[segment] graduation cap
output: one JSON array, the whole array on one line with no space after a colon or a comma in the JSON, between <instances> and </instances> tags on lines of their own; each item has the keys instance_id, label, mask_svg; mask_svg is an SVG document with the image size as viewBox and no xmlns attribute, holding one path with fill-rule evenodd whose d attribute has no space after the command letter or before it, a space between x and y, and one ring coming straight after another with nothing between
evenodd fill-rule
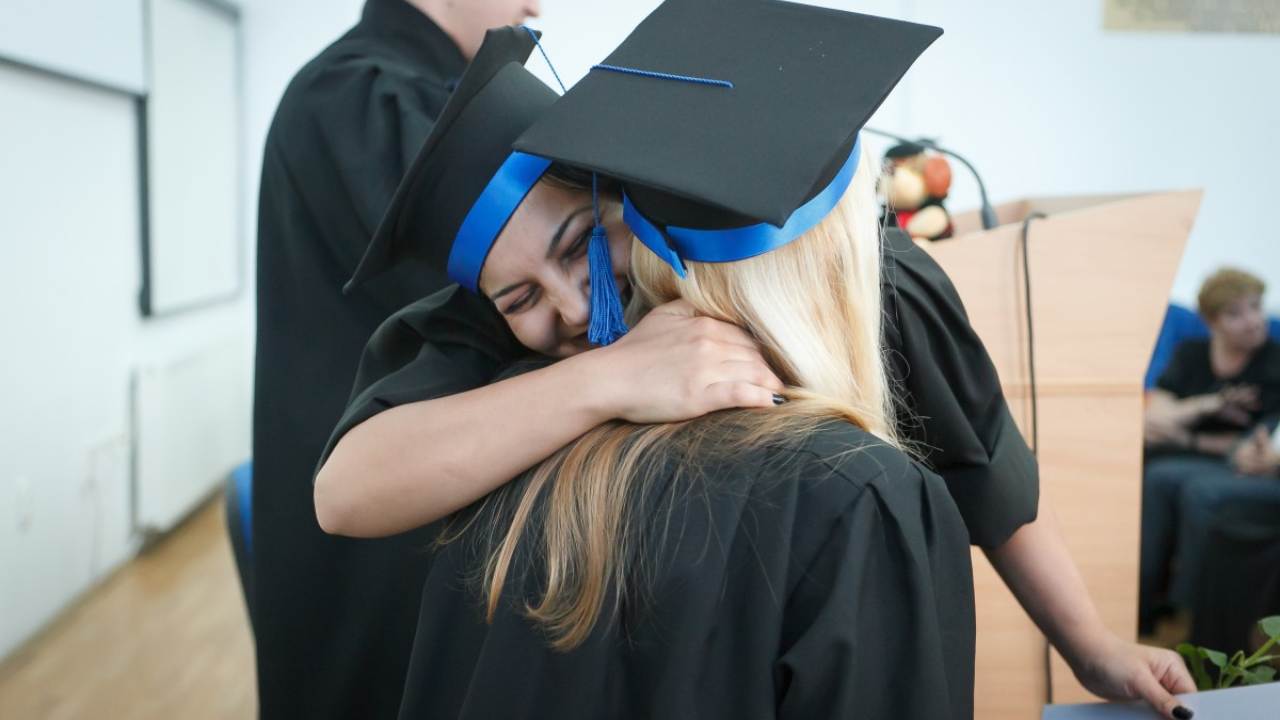
<instances>
[{"instance_id":1,"label":"graduation cap","mask_svg":"<svg viewBox=\"0 0 1280 720\"><path fill-rule=\"evenodd\" d=\"M624 187L624 218L637 237L683 276L683 261L728 262L758 255L788 243L822 221L843 195L856 171L859 155L858 132L921 53L941 34L940 28L774 0L668 0L514 143L517 150L617 178Z\"/></svg>"},{"instance_id":2,"label":"graduation cap","mask_svg":"<svg viewBox=\"0 0 1280 720\"><path fill-rule=\"evenodd\" d=\"M447 272L453 280L476 292L480 271L498 235L521 202L550 166L550 160L512 151L512 142L560 97L523 67L537 42L537 34L522 25L489 30L479 51L464 73L433 128L405 174L365 254L344 291L349 292L364 281L411 257Z\"/></svg>"}]
</instances>

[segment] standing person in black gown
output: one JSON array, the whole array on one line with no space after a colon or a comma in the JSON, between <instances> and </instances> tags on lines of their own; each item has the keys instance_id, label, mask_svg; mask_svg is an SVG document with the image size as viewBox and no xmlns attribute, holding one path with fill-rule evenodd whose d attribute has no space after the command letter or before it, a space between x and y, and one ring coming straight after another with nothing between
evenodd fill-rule
<instances>
[{"instance_id":1,"label":"standing person in black gown","mask_svg":"<svg viewBox=\"0 0 1280 720\"><path fill-rule=\"evenodd\" d=\"M489 0L475 4L435 0L368 0L358 24L298 72L282 99L267 138L262 173L258 235L257 346L254 417L253 555L249 572L250 611L256 637L260 711L263 718L386 718L396 711L424 566L412 551L421 544L409 537L363 543L325 535L316 524L310 481L315 460L341 411L362 348L372 330L396 309L447 284L442 274L400 270L344 298L341 288L356 266L408 163L428 133L488 27L520 22L538 12L538 0Z\"/></svg>"},{"instance_id":2,"label":"standing person in black gown","mask_svg":"<svg viewBox=\"0 0 1280 720\"><path fill-rule=\"evenodd\" d=\"M699 416L697 400L717 389L740 399L742 407L766 406L777 379L769 369L754 370L755 357L737 361L757 378L708 384L672 383L655 374L682 356L664 351L654 337L677 337L711 321L678 302L654 309L616 343L590 350L598 294L590 180L574 187L553 164L541 183L534 174L506 208L459 192L448 199L467 206L456 212L440 190L460 187L435 178L407 179L378 233L384 248L365 257L374 269L401 257L422 256L442 269L464 239L465 216L490 214L479 246L465 248L472 262L450 277L488 299L457 289L412 304L386 323L369 342L347 412L334 434L316 480L317 510L329 532L377 537L430 523L482 497L609 419L664 423ZM901 401L896 433L924 450L928 465L943 476L974 543L982 546L1018 598L1089 689L1111 699L1143 698L1173 718L1176 702L1169 693L1194 689L1176 654L1127 642L1105 629L1048 513L1039 514L1035 461L1010 417L991 362L967 319L959 297L941 269L904 236L886 236L881 280L887 360L894 398ZM565 151L589 138L598 146L647 128L657 115L670 121L691 112L688 103L665 98L649 107L603 105L577 117ZM618 285L626 292L629 246L615 242L624 215L623 200L601 183L600 216ZM503 359L520 357L507 327L527 350L567 360L513 378L493 378ZM791 4L768 2L706 2L707 6L770 13ZM892 42L873 33L852 44L878 58ZM683 68L664 57L658 70L684 76L701 67L699 58L687 58ZM756 159L769 140L733 147L743 159ZM721 112L725 125L699 135L708 142L725 135L733 115ZM646 151L670 164L672 151L655 141ZM512 179L499 170L492 182L509 190ZM842 36L822 47L850 46L850 38ZM702 154L682 146L675 158ZM713 173L712 184L737 187ZM734 176L752 181L750 169ZM505 154L489 165L497 172ZM601 68L578 86L589 86Z\"/></svg>"}]
</instances>

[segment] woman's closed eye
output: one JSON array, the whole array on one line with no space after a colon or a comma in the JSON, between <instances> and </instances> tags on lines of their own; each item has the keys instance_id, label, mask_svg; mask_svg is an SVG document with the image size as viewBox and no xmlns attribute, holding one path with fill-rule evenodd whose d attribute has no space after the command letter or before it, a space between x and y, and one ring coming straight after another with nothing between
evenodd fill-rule
<instances>
[{"instance_id":1,"label":"woman's closed eye","mask_svg":"<svg viewBox=\"0 0 1280 720\"><path fill-rule=\"evenodd\" d=\"M541 295L540 290L536 286L530 285L517 295L513 301L500 311L507 315L516 314L525 310L533 306Z\"/></svg>"},{"instance_id":2,"label":"woman's closed eye","mask_svg":"<svg viewBox=\"0 0 1280 720\"><path fill-rule=\"evenodd\" d=\"M589 227L585 232L581 233L577 239L565 249L561 259L568 261L575 260L587 251L592 232Z\"/></svg>"}]
</instances>

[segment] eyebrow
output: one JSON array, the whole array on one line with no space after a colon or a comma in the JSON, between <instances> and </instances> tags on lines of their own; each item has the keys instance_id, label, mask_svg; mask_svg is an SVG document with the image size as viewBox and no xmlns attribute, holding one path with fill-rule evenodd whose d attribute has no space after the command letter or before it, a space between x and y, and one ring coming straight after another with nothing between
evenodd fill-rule
<instances>
[{"instance_id":1,"label":"eyebrow","mask_svg":"<svg viewBox=\"0 0 1280 720\"><path fill-rule=\"evenodd\" d=\"M579 215L592 210L592 205L585 205L570 213L564 220L555 233L550 241L546 257L549 259L555 254L556 249L562 238L569 224Z\"/></svg>"},{"instance_id":2,"label":"eyebrow","mask_svg":"<svg viewBox=\"0 0 1280 720\"><path fill-rule=\"evenodd\" d=\"M592 210L592 205L584 205L567 215L551 238L546 256L549 260L553 256L565 232L572 221L581 214ZM495 301L529 283L521 282L509 286L490 296L490 301Z\"/></svg>"}]
</instances>

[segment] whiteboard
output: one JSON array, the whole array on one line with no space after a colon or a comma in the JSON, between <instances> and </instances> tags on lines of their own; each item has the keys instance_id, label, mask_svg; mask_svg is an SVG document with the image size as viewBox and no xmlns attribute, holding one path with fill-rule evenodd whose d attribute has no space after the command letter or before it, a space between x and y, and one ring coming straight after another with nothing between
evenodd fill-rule
<instances>
[{"instance_id":1,"label":"whiteboard","mask_svg":"<svg viewBox=\"0 0 1280 720\"><path fill-rule=\"evenodd\" d=\"M139 181L137 101L131 96L0 62L0 106L18 108L20 112L0 111L0 266L6 270L0 301L3 357L0 375L0 518L0 658L8 653L97 579L99 570L113 567L130 552L129 469L126 440L129 363L138 321L134 298L138 284ZM109 460L97 452L106 438L119 438L119 454ZM24 476L29 484L25 494L10 494L19 487ZM19 512L27 515L27 530L20 532ZM92 492L84 491L92 473Z\"/></svg>"},{"instance_id":2,"label":"whiteboard","mask_svg":"<svg viewBox=\"0 0 1280 720\"><path fill-rule=\"evenodd\" d=\"M239 33L238 17L223 5L201 0L149 0L147 18L149 93L146 103L147 222L142 306L145 314L165 314L236 296L241 288L244 250L241 235Z\"/></svg>"},{"instance_id":3,"label":"whiteboard","mask_svg":"<svg viewBox=\"0 0 1280 720\"><path fill-rule=\"evenodd\" d=\"M137 95L145 93L143 41L143 0L0 0L0 57L60 74Z\"/></svg>"}]
</instances>

